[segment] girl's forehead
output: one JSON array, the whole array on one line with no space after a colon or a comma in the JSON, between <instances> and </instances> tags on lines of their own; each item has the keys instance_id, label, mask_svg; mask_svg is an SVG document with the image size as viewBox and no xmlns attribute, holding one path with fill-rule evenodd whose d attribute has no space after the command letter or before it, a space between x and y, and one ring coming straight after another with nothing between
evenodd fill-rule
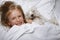
<instances>
[{"instance_id":1,"label":"girl's forehead","mask_svg":"<svg viewBox=\"0 0 60 40\"><path fill-rule=\"evenodd\" d=\"M11 11L10 15L7 17L13 18L11 17L16 17L20 15L22 15L22 13L18 10L14 9L16 10Z\"/></svg>"},{"instance_id":2,"label":"girl's forehead","mask_svg":"<svg viewBox=\"0 0 60 40\"><path fill-rule=\"evenodd\" d=\"M11 13L18 13L22 14L20 10L16 9L12 10L11 9Z\"/></svg>"},{"instance_id":3,"label":"girl's forehead","mask_svg":"<svg viewBox=\"0 0 60 40\"><path fill-rule=\"evenodd\" d=\"M16 14L17 15L19 15L17 14L22 15L22 12L21 11L17 9L12 9L14 10L9 10L7 14L7 16L11 15L15 15Z\"/></svg>"},{"instance_id":4,"label":"girl's forehead","mask_svg":"<svg viewBox=\"0 0 60 40\"><path fill-rule=\"evenodd\" d=\"M20 13L20 10L16 8L15 9L11 9L8 11L12 12L15 11L19 11Z\"/></svg>"},{"instance_id":5,"label":"girl's forehead","mask_svg":"<svg viewBox=\"0 0 60 40\"><path fill-rule=\"evenodd\" d=\"M11 13L16 12L22 13L21 10L17 9L12 9L14 10L9 10Z\"/></svg>"}]
</instances>

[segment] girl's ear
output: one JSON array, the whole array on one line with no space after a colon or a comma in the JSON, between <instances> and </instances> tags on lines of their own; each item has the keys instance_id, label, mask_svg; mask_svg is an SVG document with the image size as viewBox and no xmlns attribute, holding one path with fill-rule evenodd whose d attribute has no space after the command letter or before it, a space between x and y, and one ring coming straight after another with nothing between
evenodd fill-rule
<instances>
[{"instance_id":1,"label":"girl's ear","mask_svg":"<svg viewBox=\"0 0 60 40\"><path fill-rule=\"evenodd\" d=\"M8 23L9 28L13 27L11 25L11 23Z\"/></svg>"}]
</instances>

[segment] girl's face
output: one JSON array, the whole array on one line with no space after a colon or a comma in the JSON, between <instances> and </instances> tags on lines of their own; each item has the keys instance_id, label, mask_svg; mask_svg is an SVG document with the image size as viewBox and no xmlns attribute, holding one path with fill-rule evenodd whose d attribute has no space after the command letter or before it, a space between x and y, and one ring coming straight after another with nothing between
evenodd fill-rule
<instances>
[{"instance_id":1,"label":"girl's face","mask_svg":"<svg viewBox=\"0 0 60 40\"><path fill-rule=\"evenodd\" d=\"M23 15L22 14L19 10L15 9L14 11L13 9L11 13L8 17L9 23L8 24L12 26L15 25L20 25L24 23Z\"/></svg>"}]
</instances>

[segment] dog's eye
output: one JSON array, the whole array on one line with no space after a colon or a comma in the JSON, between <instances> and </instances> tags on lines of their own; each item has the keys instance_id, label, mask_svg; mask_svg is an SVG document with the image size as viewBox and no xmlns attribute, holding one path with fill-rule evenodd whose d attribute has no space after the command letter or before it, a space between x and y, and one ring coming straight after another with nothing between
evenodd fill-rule
<instances>
[{"instance_id":1,"label":"dog's eye","mask_svg":"<svg viewBox=\"0 0 60 40\"><path fill-rule=\"evenodd\" d=\"M33 15L32 13L31 17L35 16Z\"/></svg>"},{"instance_id":2,"label":"dog's eye","mask_svg":"<svg viewBox=\"0 0 60 40\"><path fill-rule=\"evenodd\" d=\"M31 17L32 21L35 17L34 14L32 14Z\"/></svg>"}]
</instances>

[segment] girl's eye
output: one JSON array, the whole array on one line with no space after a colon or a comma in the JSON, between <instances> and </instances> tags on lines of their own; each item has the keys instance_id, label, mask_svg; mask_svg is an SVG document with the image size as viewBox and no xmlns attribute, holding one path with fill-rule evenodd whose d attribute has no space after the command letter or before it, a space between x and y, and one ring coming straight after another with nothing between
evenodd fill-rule
<instances>
[{"instance_id":1,"label":"girl's eye","mask_svg":"<svg viewBox=\"0 0 60 40\"><path fill-rule=\"evenodd\" d=\"M14 18L16 17L12 18L12 20L16 19Z\"/></svg>"},{"instance_id":2,"label":"girl's eye","mask_svg":"<svg viewBox=\"0 0 60 40\"><path fill-rule=\"evenodd\" d=\"M20 17L21 17L21 15L17 16Z\"/></svg>"}]
</instances>

